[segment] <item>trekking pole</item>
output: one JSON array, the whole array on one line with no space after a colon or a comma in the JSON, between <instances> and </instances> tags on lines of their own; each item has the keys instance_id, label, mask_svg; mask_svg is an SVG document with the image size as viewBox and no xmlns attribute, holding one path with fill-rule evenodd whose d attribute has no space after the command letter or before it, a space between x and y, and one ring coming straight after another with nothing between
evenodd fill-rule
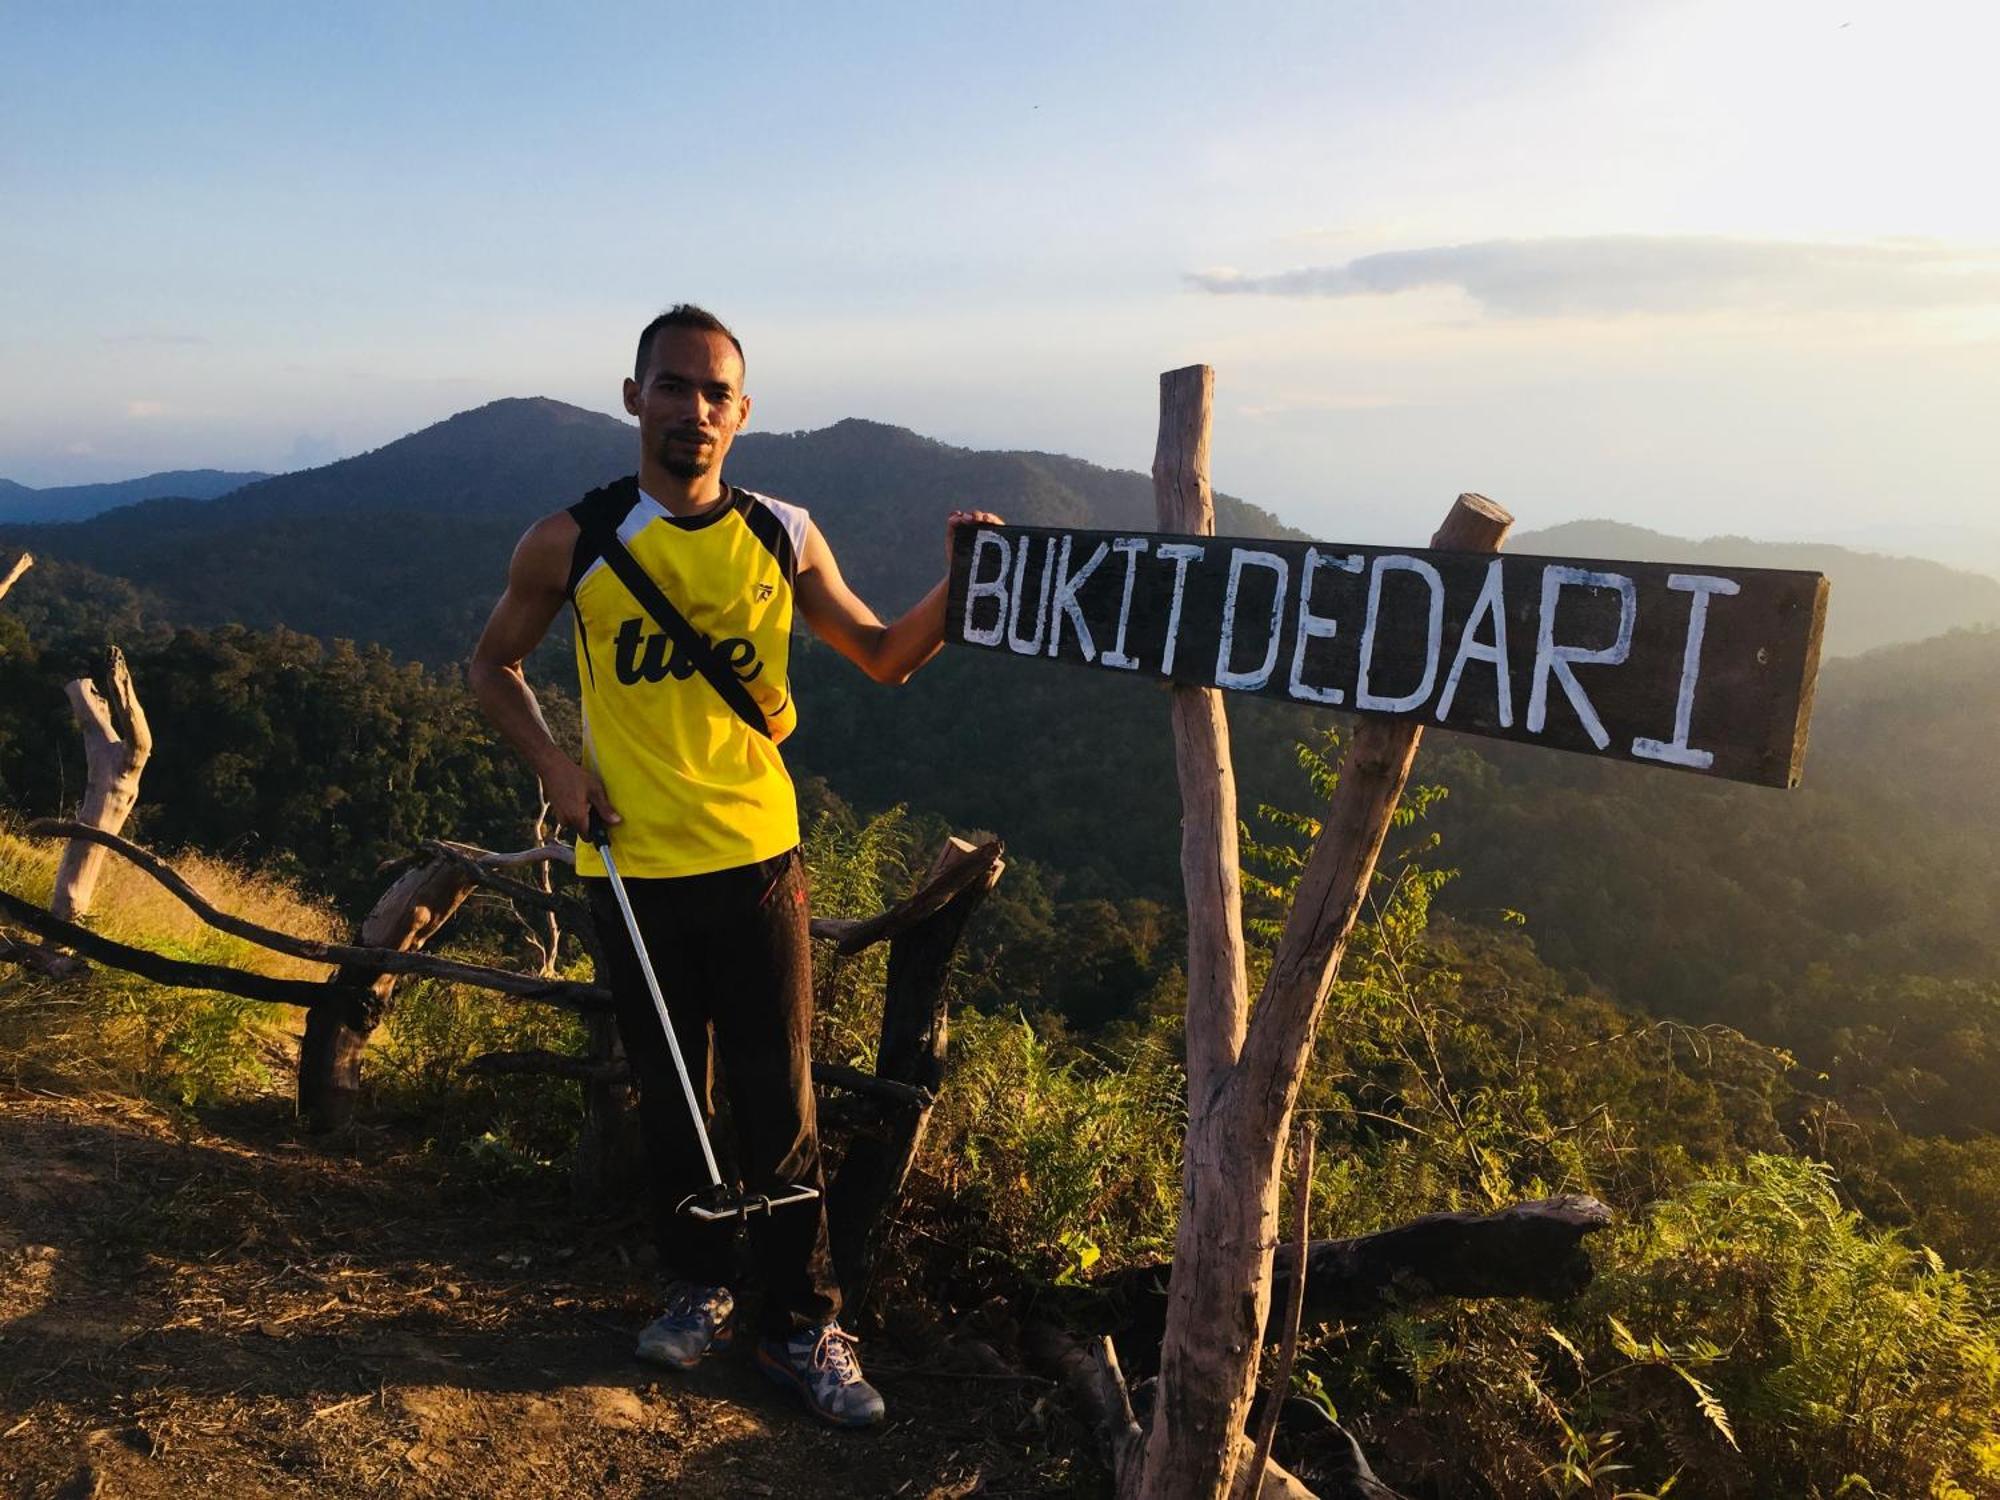
<instances>
[{"instance_id":1,"label":"trekking pole","mask_svg":"<svg viewBox=\"0 0 2000 1500\"><path fill-rule=\"evenodd\" d=\"M818 1198L818 1189L804 1183L787 1183L774 1194L749 1194L725 1184L720 1173L695 1090L647 948L627 892L612 855L609 829L593 806L586 835L600 855L661 1026L682 1089L711 1185L683 1199L675 1210L704 1221L732 1219L746 1220L752 1214Z\"/></svg>"}]
</instances>

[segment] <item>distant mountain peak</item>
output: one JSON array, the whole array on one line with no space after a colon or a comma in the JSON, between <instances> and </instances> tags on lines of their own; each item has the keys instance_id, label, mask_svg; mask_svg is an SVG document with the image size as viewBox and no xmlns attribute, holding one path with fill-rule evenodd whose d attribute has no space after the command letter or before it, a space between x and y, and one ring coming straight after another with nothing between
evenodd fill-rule
<instances>
[{"instance_id":1,"label":"distant mountain peak","mask_svg":"<svg viewBox=\"0 0 2000 1500\"><path fill-rule=\"evenodd\" d=\"M384 446L389 448L436 434L465 432L511 423L533 424L536 428L559 427L580 427L630 431L631 424L606 413L581 407L552 398L538 396L501 398L454 414Z\"/></svg>"}]
</instances>

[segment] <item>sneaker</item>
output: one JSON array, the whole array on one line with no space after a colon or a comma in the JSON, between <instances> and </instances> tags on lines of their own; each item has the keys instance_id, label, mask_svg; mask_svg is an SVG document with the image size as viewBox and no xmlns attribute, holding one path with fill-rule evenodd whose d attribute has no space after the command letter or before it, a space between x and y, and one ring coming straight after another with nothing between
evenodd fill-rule
<instances>
[{"instance_id":1,"label":"sneaker","mask_svg":"<svg viewBox=\"0 0 2000 1500\"><path fill-rule=\"evenodd\" d=\"M734 1300L727 1288L680 1281L669 1286L665 1312L640 1333L636 1350L637 1358L683 1369L693 1369L709 1350L725 1350L732 1340Z\"/></svg>"},{"instance_id":2,"label":"sneaker","mask_svg":"<svg viewBox=\"0 0 2000 1500\"><path fill-rule=\"evenodd\" d=\"M801 1330L786 1338L766 1338L759 1343L756 1364L773 1380L796 1389L814 1415L836 1426L863 1427L882 1421L885 1409L881 1395L864 1379L855 1350L857 1339L832 1322L822 1327Z\"/></svg>"}]
</instances>

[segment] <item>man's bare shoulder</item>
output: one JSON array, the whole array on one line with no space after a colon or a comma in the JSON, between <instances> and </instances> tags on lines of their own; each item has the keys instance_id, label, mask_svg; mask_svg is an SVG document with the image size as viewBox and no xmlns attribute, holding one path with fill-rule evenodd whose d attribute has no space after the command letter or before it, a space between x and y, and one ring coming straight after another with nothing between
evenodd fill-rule
<instances>
[{"instance_id":1,"label":"man's bare shoulder","mask_svg":"<svg viewBox=\"0 0 2000 1500\"><path fill-rule=\"evenodd\" d=\"M579 530L578 523L567 510L547 514L532 525L517 543L510 571L513 581L565 591Z\"/></svg>"}]
</instances>

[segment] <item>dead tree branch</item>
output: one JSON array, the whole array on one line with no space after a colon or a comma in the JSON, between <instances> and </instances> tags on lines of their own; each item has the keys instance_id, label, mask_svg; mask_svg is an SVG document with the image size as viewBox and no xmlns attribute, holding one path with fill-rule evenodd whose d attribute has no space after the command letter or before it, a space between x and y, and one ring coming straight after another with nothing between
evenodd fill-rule
<instances>
[{"instance_id":1,"label":"dead tree branch","mask_svg":"<svg viewBox=\"0 0 2000 1500\"><path fill-rule=\"evenodd\" d=\"M179 960L112 940L74 923L57 918L52 913L5 890L0 890L0 912L87 958L152 979L157 983L184 988L214 990L261 1000L309 1007L327 992L327 985L312 981L280 979L230 967Z\"/></svg>"},{"instance_id":2,"label":"dead tree branch","mask_svg":"<svg viewBox=\"0 0 2000 1500\"><path fill-rule=\"evenodd\" d=\"M390 947L330 943L280 932L221 911L156 855L118 835L77 822L48 819L30 823L28 832L94 843L120 854L163 886L207 924L277 952L305 960L399 975L416 974L485 988L520 999L544 1001L587 1013L610 1007L610 996L602 987L520 974L490 966L449 960ZM244 971L205 965L219 973L240 974ZM42 910L22 901L18 905L47 918Z\"/></svg>"},{"instance_id":3,"label":"dead tree branch","mask_svg":"<svg viewBox=\"0 0 2000 1500\"><path fill-rule=\"evenodd\" d=\"M137 801L140 778L153 747L152 734L121 650L109 647L102 676L104 687L85 677L70 682L65 689L85 740L87 781L78 822L114 834L123 827ZM60 857L49 910L60 919L71 920L88 915L103 866L104 852L87 841L73 840Z\"/></svg>"},{"instance_id":4,"label":"dead tree branch","mask_svg":"<svg viewBox=\"0 0 2000 1500\"><path fill-rule=\"evenodd\" d=\"M1257 1424L1255 1458L1248 1472L1259 1476L1271 1457L1282 1402L1288 1390L1297 1349L1307 1276L1310 1206L1316 1133L1309 1118L1295 1128L1294 1206L1295 1210L1292 1265L1294 1270L1285 1300L1279 1360L1272 1374L1269 1399Z\"/></svg>"},{"instance_id":5,"label":"dead tree branch","mask_svg":"<svg viewBox=\"0 0 2000 1500\"><path fill-rule=\"evenodd\" d=\"M31 553L24 551L8 567L4 573L0 573L0 598L4 598L11 588L34 563L35 559Z\"/></svg>"}]
</instances>

